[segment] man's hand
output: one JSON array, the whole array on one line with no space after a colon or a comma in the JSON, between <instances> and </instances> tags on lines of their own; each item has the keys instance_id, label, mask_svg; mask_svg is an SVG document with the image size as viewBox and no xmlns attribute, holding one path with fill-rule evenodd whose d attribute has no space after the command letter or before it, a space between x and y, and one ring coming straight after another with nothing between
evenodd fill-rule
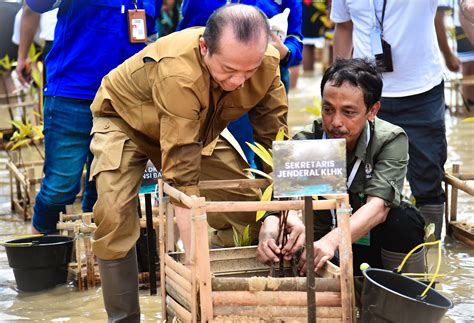
<instances>
[{"instance_id":1,"label":"man's hand","mask_svg":"<svg viewBox=\"0 0 474 323\"><path fill-rule=\"evenodd\" d=\"M325 236L319 240L313 243L314 255L314 270L316 271L323 267L326 262L334 257L335 251L337 249L337 245ZM298 268L300 272L300 275L304 276L307 270L306 255L306 250L302 255L298 264Z\"/></svg>"},{"instance_id":2,"label":"man's hand","mask_svg":"<svg viewBox=\"0 0 474 323\"><path fill-rule=\"evenodd\" d=\"M287 228L289 233L287 242L285 246L281 246L281 241L276 241L278 232L279 218L274 216L270 216L266 218L260 230L259 239L259 244L257 248L257 260L268 265L274 262L278 262L279 260L278 255L283 254L285 260L289 261L296 252L304 246L305 237L304 233L305 229L303 224L300 219L297 211L289 211L287 219Z\"/></svg>"},{"instance_id":3,"label":"man's hand","mask_svg":"<svg viewBox=\"0 0 474 323\"><path fill-rule=\"evenodd\" d=\"M273 33L272 34L271 33L272 37L271 43L279 52L280 56L280 60L281 60L287 56L289 49L284 44L278 36Z\"/></svg>"},{"instance_id":4,"label":"man's hand","mask_svg":"<svg viewBox=\"0 0 474 323\"><path fill-rule=\"evenodd\" d=\"M258 244L256 257L259 262L269 265L273 262L278 262L279 260L278 256L281 251L279 247L276 242L278 232L279 218L275 216L267 216L264 221L261 227L259 234L259 244Z\"/></svg>"},{"instance_id":5,"label":"man's hand","mask_svg":"<svg viewBox=\"0 0 474 323\"><path fill-rule=\"evenodd\" d=\"M457 56L453 54L450 54L446 59L446 65L450 71L455 72L456 72L460 71L462 63L461 62Z\"/></svg>"},{"instance_id":6,"label":"man's hand","mask_svg":"<svg viewBox=\"0 0 474 323\"><path fill-rule=\"evenodd\" d=\"M27 85L31 82L31 69L29 59L21 59L19 56L18 59L16 68L16 72L18 79L22 85L26 86Z\"/></svg>"}]
</instances>

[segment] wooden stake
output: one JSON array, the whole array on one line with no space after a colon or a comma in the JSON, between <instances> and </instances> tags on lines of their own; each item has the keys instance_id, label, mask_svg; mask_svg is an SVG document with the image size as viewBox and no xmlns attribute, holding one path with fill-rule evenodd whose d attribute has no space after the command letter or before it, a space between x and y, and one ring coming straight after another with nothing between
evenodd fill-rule
<instances>
[{"instance_id":1,"label":"wooden stake","mask_svg":"<svg viewBox=\"0 0 474 323\"><path fill-rule=\"evenodd\" d=\"M458 187L453 185L452 184L451 195L451 214L450 221L457 221L457 209L458 191ZM459 165L457 164L453 164L452 172L455 174L459 172ZM445 176L445 180L449 183L449 181L447 181Z\"/></svg>"},{"instance_id":2,"label":"wooden stake","mask_svg":"<svg viewBox=\"0 0 474 323\"><path fill-rule=\"evenodd\" d=\"M158 181L158 189L159 199L158 203L159 211L159 241L160 263L160 270L161 292L161 301L162 315L163 321L167 319L167 307L165 302L167 292L166 289L166 284L162 284L165 282L165 271L168 265L173 269L174 264L169 264L174 261L172 258L165 254L165 233L166 235L164 224L165 209L166 205L164 199L164 195L163 180L160 178ZM183 273L180 275L184 277Z\"/></svg>"},{"instance_id":3,"label":"wooden stake","mask_svg":"<svg viewBox=\"0 0 474 323\"><path fill-rule=\"evenodd\" d=\"M211 291L211 275L209 249L208 232L207 217L205 211L202 207L193 207L193 226L195 229L195 233L194 237L195 241L195 246L196 260L195 265L197 269L199 284L199 292L201 312L201 321L206 322L213 319L213 313ZM195 198L195 205L204 205L204 198Z\"/></svg>"},{"instance_id":4,"label":"wooden stake","mask_svg":"<svg viewBox=\"0 0 474 323\"><path fill-rule=\"evenodd\" d=\"M314 221L313 216L312 200L313 200L311 196L304 196L304 211L305 227L306 239L305 244L306 248L306 266L307 270L306 274L307 280L307 318L309 323L316 322L316 304L315 295L316 289L315 285L314 262L314 250L313 246L314 240Z\"/></svg>"},{"instance_id":5,"label":"wooden stake","mask_svg":"<svg viewBox=\"0 0 474 323\"><path fill-rule=\"evenodd\" d=\"M348 195L343 203L341 201L340 206L337 210L337 223L341 233L339 249L341 276L341 299L343 315L342 318L344 322L352 322L354 317L355 303L354 305L355 294L353 282L353 269L352 248L352 244L350 226L350 219L349 219L351 210L349 207Z\"/></svg>"}]
</instances>

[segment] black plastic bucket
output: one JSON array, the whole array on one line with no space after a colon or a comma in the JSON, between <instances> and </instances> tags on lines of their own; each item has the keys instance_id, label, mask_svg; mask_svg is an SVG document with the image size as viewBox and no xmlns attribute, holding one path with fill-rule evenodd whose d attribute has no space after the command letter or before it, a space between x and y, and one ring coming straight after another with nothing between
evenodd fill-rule
<instances>
[{"instance_id":1,"label":"black plastic bucket","mask_svg":"<svg viewBox=\"0 0 474 323\"><path fill-rule=\"evenodd\" d=\"M370 268L362 272L365 277L361 299L361 322L439 322L443 317L448 309L453 307L453 302L430 287L425 297L421 300L417 298L423 293L427 286L424 284L406 276L386 270Z\"/></svg>"},{"instance_id":2,"label":"black plastic bucket","mask_svg":"<svg viewBox=\"0 0 474 323\"><path fill-rule=\"evenodd\" d=\"M51 288L57 285L66 283L68 274L68 265L71 259L73 244L73 238L64 236L46 236L30 237L12 240L3 243L7 254L9 264L13 270L17 287L20 291L34 292L46 289Z\"/></svg>"}]
</instances>

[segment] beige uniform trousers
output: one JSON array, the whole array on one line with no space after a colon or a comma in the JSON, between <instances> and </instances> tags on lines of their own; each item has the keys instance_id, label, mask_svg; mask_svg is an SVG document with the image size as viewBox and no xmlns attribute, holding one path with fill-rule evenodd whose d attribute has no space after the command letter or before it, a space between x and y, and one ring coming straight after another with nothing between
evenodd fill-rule
<instances>
[{"instance_id":1,"label":"beige uniform trousers","mask_svg":"<svg viewBox=\"0 0 474 323\"><path fill-rule=\"evenodd\" d=\"M147 161L149 157L127 134L111 122L105 122L108 118L101 118L101 126L97 127L95 121L92 133L91 150L94 155L94 160L91 170L91 174L96 180L98 199L94 207L94 221L97 226L92 242L93 251L100 259L116 259L123 258L135 244L139 236L138 200L137 196ZM220 138L211 156L202 156L200 180L237 179L247 178L247 174L242 170L249 166L227 141ZM255 212L246 213L211 213L207 214L209 225L217 230L213 234L211 244L224 247L233 246L233 227L241 234L246 225L250 225L250 235L252 240L257 241L259 226L255 221ZM260 191L247 189L226 189L224 190L211 190L200 192L207 200L224 201L254 201L260 199ZM152 161L158 169L161 165L156 161L156 153Z\"/></svg>"}]
</instances>

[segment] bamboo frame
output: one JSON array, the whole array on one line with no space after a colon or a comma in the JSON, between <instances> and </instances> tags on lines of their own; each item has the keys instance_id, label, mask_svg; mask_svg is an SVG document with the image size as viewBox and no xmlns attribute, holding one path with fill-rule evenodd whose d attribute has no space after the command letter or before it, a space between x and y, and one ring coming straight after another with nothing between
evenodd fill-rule
<instances>
[{"instance_id":1,"label":"bamboo frame","mask_svg":"<svg viewBox=\"0 0 474 323\"><path fill-rule=\"evenodd\" d=\"M234 274L247 273L243 267L246 260L250 262L255 258L255 247L246 247L209 250L206 217L206 212L238 212L247 211L301 209L304 201L240 202L207 202L202 198L190 197L159 180L160 241L161 277L165 283L162 287L162 307L163 319L169 319L168 313L184 321L219 322L229 315L236 322L240 316L244 322L250 317L257 316L261 319L281 318L305 321L307 313L306 278L298 277L289 278L241 277L228 277ZM339 271L334 268L326 269L324 274L332 278L317 278L315 297L317 305L316 309L318 321L338 321L351 322L355 320L354 311L354 290L352 276L352 254L349 224L350 209L347 194L341 194L322 201L313 201L313 209L337 209L338 221L341 230L341 242L340 247L341 267ZM174 238L174 226L164 224L165 218L170 216L170 203L165 194L185 205L192 210L190 264L182 264L183 254L174 252ZM223 187L255 188L269 185L267 180L233 180L231 181L209 181L198 183L201 189L215 189ZM260 264L250 269L250 273L268 273L269 269ZM256 289L251 279L260 279L260 289ZM189 302L182 298L190 294Z\"/></svg>"},{"instance_id":2,"label":"bamboo frame","mask_svg":"<svg viewBox=\"0 0 474 323\"><path fill-rule=\"evenodd\" d=\"M474 187L465 181L474 180L474 173L460 173L460 164L453 164L451 173L446 172L444 176L446 197L445 213L446 227L446 232L453 237L471 247L474 247L474 234L472 228L474 227L474 223L470 222L457 222L458 197L458 191L460 190L474 197ZM449 199L449 186L451 186L451 196ZM450 201L450 206L448 202L448 201Z\"/></svg>"}]
</instances>

